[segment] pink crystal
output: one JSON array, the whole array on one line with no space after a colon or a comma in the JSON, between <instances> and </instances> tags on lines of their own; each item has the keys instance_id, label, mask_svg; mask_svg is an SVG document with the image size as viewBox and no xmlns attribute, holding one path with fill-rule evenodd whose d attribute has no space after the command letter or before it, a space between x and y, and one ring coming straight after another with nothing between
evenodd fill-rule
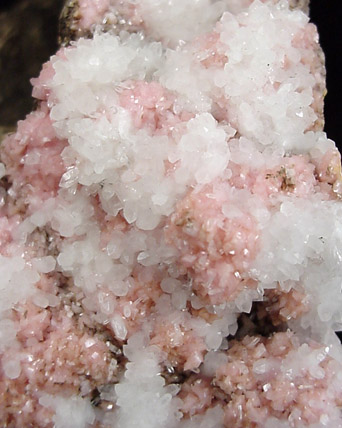
<instances>
[{"instance_id":1,"label":"pink crystal","mask_svg":"<svg viewBox=\"0 0 342 428\"><path fill-rule=\"evenodd\" d=\"M341 156L323 131L324 63L315 26L308 21L305 2L281 0L167 1L81 0L69 3L74 9L73 31L87 36L59 49L32 82L38 105L0 145L0 420L4 426L156 428L265 427L342 427L342 352L335 331L341 328L341 252Z\"/></svg>"}]
</instances>

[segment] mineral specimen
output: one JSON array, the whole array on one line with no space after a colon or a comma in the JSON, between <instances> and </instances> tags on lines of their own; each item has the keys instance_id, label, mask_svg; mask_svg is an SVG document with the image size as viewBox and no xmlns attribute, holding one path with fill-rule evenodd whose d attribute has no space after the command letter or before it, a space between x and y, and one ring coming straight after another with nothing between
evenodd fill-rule
<instances>
[{"instance_id":1,"label":"mineral specimen","mask_svg":"<svg viewBox=\"0 0 342 428\"><path fill-rule=\"evenodd\" d=\"M342 182L340 156L334 144L323 131L324 63L315 26L309 22L306 1L268 0L74 0L67 3L61 18L61 49L43 66L40 76L32 81L37 107L1 144L0 231L0 418L3 427L226 428L342 427L342 350L335 332L342 328Z\"/></svg>"}]
</instances>

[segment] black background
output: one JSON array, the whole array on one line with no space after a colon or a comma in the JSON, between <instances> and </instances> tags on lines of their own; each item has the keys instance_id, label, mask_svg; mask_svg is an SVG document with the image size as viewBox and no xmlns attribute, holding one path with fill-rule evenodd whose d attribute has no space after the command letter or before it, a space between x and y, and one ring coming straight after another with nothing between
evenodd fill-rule
<instances>
[{"instance_id":1,"label":"black background","mask_svg":"<svg viewBox=\"0 0 342 428\"><path fill-rule=\"evenodd\" d=\"M340 0L311 0L310 13L311 21L317 25L320 38L320 42L326 57L327 81L327 85L328 93L325 100L325 130L329 138L334 140L341 150L342 146L342 86L339 81L341 76L342 34L341 28L342 26L342 5Z\"/></svg>"}]
</instances>

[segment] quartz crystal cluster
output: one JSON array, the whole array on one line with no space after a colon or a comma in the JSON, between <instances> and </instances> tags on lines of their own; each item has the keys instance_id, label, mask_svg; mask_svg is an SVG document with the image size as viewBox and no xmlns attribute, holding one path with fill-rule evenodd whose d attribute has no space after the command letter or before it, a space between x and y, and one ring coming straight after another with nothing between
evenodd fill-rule
<instances>
[{"instance_id":1,"label":"quartz crystal cluster","mask_svg":"<svg viewBox=\"0 0 342 428\"><path fill-rule=\"evenodd\" d=\"M342 328L342 182L339 152L323 131L323 99L326 91L324 60L315 26L309 22L307 2L280 0L71 0L65 5L61 25L62 48L43 67L39 77L32 80L36 108L0 146L0 418L2 427L111 428L261 428L342 428L342 350L335 332Z\"/></svg>"}]
</instances>

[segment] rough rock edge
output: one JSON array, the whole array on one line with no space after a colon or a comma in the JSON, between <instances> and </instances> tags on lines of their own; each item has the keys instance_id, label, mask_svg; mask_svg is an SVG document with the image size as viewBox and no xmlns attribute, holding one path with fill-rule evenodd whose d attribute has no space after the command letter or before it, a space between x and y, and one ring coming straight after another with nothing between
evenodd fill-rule
<instances>
[{"instance_id":1,"label":"rough rock edge","mask_svg":"<svg viewBox=\"0 0 342 428\"><path fill-rule=\"evenodd\" d=\"M290 0L290 7L293 9L299 9L303 10L306 14L309 14L309 6L310 0Z\"/></svg>"},{"instance_id":2,"label":"rough rock edge","mask_svg":"<svg viewBox=\"0 0 342 428\"><path fill-rule=\"evenodd\" d=\"M58 43L63 46L69 45L71 41L74 41L82 37L90 38L93 35L89 32L85 32L81 30L78 24L80 20L81 16L80 14L78 0L66 0L66 1L60 15L58 29Z\"/></svg>"}]
</instances>

